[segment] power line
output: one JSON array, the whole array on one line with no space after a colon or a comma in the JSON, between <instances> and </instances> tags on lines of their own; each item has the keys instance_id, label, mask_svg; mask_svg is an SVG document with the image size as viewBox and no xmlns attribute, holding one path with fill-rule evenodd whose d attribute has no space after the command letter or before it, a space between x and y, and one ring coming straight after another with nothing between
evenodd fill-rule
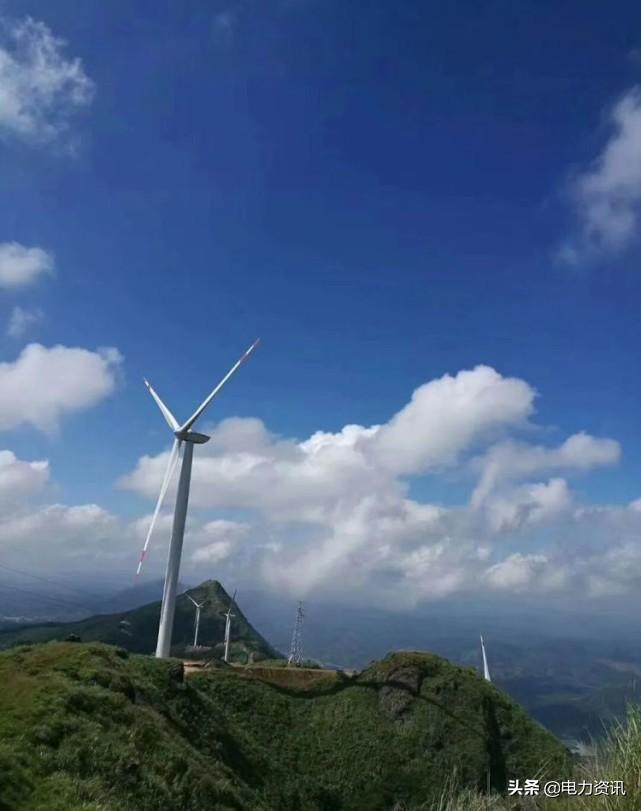
<instances>
[{"instance_id":1,"label":"power line","mask_svg":"<svg viewBox=\"0 0 641 811\"><path fill-rule=\"evenodd\" d=\"M303 607L303 603L299 601L297 612L296 620L292 636L291 644L287 664L299 666L303 663L302 637L302 631L304 615Z\"/></svg>"}]
</instances>

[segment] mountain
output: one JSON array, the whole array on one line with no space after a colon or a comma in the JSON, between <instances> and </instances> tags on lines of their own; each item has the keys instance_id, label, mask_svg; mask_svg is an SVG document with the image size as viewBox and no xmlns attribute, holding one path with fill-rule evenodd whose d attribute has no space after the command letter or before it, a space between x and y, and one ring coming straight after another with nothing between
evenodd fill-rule
<instances>
[{"instance_id":1,"label":"mountain","mask_svg":"<svg viewBox=\"0 0 641 811\"><path fill-rule=\"evenodd\" d=\"M503 790L508 779L528 775L557 777L569 773L568 753L547 731L532 721L507 696L473 672L432 655L411 652L392 654L352 677L336 672L273 668L269 682L261 667L208 669L186 678L181 662L137 655L118 648L95 643L50 642L42 645L20 646L0 653L0 741L0 807L5 811L21 808L61 811L88 809L131 811L242 809L260 811L383 811L401 803L411 809L433 800L454 778L461 785L483 790L488 783Z\"/></svg>"},{"instance_id":2,"label":"mountain","mask_svg":"<svg viewBox=\"0 0 641 811\"><path fill-rule=\"evenodd\" d=\"M453 601L432 605L420 612L406 613L311 601L305 602L304 655L329 665L358 668L396 648L427 649L461 665L481 667L478 634L483 629L494 683L523 705L529 714L561 738L569 740L598 738L613 721L624 718L627 702L641 700L641 652L637 644L641 623L631 621L626 625L604 614L555 610L553 622L545 612L532 606L513 610L504 605L459 604ZM114 614L105 625L105 616L64 624L34 626L7 624L0 636L0 649L20 639L63 639L72 632L84 639L108 641L143 653L154 650L158 610L156 605L151 623L136 621L139 628L134 639L127 636L128 627L118 625L122 618L132 621L127 612L133 605L154 600L161 594L162 581L155 581L110 596L100 595L100 609L84 613ZM241 589L246 616L259 617L262 645L254 656L272 655L264 648L266 637L280 650L288 649L297 603L281 595L252 591L251 583ZM176 641L182 644L182 654L192 638L193 606L186 600L182 627L177 616ZM208 641L219 641L214 654L222 653L223 623L221 614L226 608L228 598L223 591ZM244 660L248 651L241 645L235 655ZM210 607L203 610L204 624ZM88 588L87 584L77 583L76 588ZM232 637L238 628L233 620Z\"/></svg>"},{"instance_id":3,"label":"mountain","mask_svg":"<svg viewBox=\"0 0 641 811\"><path fill-rule=\"evenodd\" d=\"M136 653L152 653L155 649L160 613L160 602L154 602L127 611L93 616L78 621L59 623L47 623L0 630L0 649L24 642L43 642L53 640L63 640L72 635L83 641L97 641L119 646ZM190 647L193 641L195 609L187 594L199 603L205 603L201 611L199 644L207 649L199 655L222 656L226 612L231 602L230 597L218 581L209 580L177 597L173 637L172 655L198 656ZM283 657L252 626L245 617L239 607L235 605L231 628L230 660L242 663Z\"/></svg>"},{"instance_id":4,"label":"mountain","mask_svg":"<svg viewBox=\"0 0 641 811\"><path fill-rule=\"evenodd\" d=\"M100 613L111 613L133 609L141 605L162 600L164 582L162 578L137 584L108 595L100 600ZM186 586L179 582L177 588L178 594L188 590Z\"/></svg>"}]
</instances>

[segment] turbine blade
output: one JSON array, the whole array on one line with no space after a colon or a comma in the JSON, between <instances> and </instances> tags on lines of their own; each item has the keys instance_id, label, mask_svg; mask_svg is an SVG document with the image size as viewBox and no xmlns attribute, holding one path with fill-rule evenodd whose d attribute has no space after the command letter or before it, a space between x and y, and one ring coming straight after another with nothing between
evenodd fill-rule
<instances>
[{"instance_id":1,"label":"turbine blade","mask_svg":"<svg viewBox=\"0 0 641 811\"><path fill-rule=\"evenodd\" d=\"M179 427L178 422L170 410L164 403L148 381L144 378L144 383L158 406L166 421L172 431L176 431Z\"/></svg>"},{"instance_id":2,"label":"turbine blade","mask_svg":"<svg viewBox=\"0 0 641 811\"><path fill-rule=\"evenodd\" d=\"M189 430L229 379L248 358L259 343L260 339L257 339L229 371L187 421L177 429L181 432Z\"/></svg>"},{"instance_id":3,"label":"turbine blade","mask_svg":"<svg viewBox=\"0 0 641 811\"><path fill-rule=\"evenodd\" d=\"M490 682L491 680L487 659L484 643L482 635L480 635L482 654L484 674L484 679Z\"/></svg>"},{"instance_id":4,"label":"turbine blade","mask_svg":"<svg viewBox=\"0 0 641 811\"><path fill-rule=\"evenodd\" d=\"M156 522L173 473L178 459L181 442L176 439L173 444L162 483L161 488L144 544L140 557L136 573L137 578L140 574L145 557L152 533Z\"/></svg>"},{"instance_id":5,"label":"turbine blade","mask_svg":"<svg viewBox=\"0 0 641 811\"><path fill-rule=\"evenodd\" d=\"M189 594L185 593L185 596L198 608L200 607L197 603Z\"/></svg>"}]
</instances>

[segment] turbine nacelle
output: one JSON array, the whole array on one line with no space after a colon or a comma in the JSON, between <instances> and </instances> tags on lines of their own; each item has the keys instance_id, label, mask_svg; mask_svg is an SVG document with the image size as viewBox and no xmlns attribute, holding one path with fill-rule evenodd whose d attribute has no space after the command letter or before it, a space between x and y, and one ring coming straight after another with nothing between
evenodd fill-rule
<instances>
[{"instance_id":1,"label":"turbine nacelle","mask_svg":"<svg viewBox=\"0 0 641 811\"><path fill-rule=\"evenodd\" d=\"M180 441L189 442L195 444L203 444L209 441L211 437L207 435L189 430L179 430L174 432L174 436Z\"/></svg>"}]
</instances>

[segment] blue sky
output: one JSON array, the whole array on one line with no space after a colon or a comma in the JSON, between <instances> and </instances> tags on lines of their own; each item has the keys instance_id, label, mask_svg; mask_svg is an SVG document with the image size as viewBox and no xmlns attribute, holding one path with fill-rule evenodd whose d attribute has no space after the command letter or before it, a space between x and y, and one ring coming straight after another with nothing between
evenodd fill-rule
<instances>
[{"instance_id":1,"label":"blue sky","mask_svg":"<svg viewBox=\"0 0 641 811\"><path fill-rule=\"evenodd\" d=\"M263 345L216 402L210 418L257 417L274 433L303 440L315 432L386 423L424 383L484 364L537 390L534 442L556 447L577 431L620 442L622 459L572 482L577 501L624 506L641 496L641 441L638 433L641 275L635 227L614 245L610 220L595 227L596 194L585 180L617 136L612 110L623 97L632 98L629 137L636 126L635 86L641 82L641 11L636 4L461 2L444 7L413 2L363 4L298 0L259 2L11 2L0 6L7 28L3 47L11 54L11 29L28 15L67 43L56 51L69 63L77 57L91 89L84 101L61 110L53 98L29 133L6 124L0 146L0 242L40 247L55 259L55 269L30 285L0 292L0 314L8 321L15 306L41 315L18 336L0 337L0 361L13 364L27 342L85 348L116 347L123 357L113 392L78 413L63 415L56 437L22 423L2 433L3 445L22 460L49 459L51 488L38 497L68 504L96 503L128 520L149 510L149 498L113 485L146 454L160 453L168 442L163 422L141 384L147 375L179 416L186 415L257 335ZM438 475L426 469L419 475L400 473L415 499L450 506L463 503L474 483L464 470ZM626 186L624 206L636 223L638 196ZM47 115L65 123L54 134L42 134ZM610 198L618 213L621 188L614 183ZM564 261L561 248L572 245L571 261Z\"/></svg>"}]
</instances>

